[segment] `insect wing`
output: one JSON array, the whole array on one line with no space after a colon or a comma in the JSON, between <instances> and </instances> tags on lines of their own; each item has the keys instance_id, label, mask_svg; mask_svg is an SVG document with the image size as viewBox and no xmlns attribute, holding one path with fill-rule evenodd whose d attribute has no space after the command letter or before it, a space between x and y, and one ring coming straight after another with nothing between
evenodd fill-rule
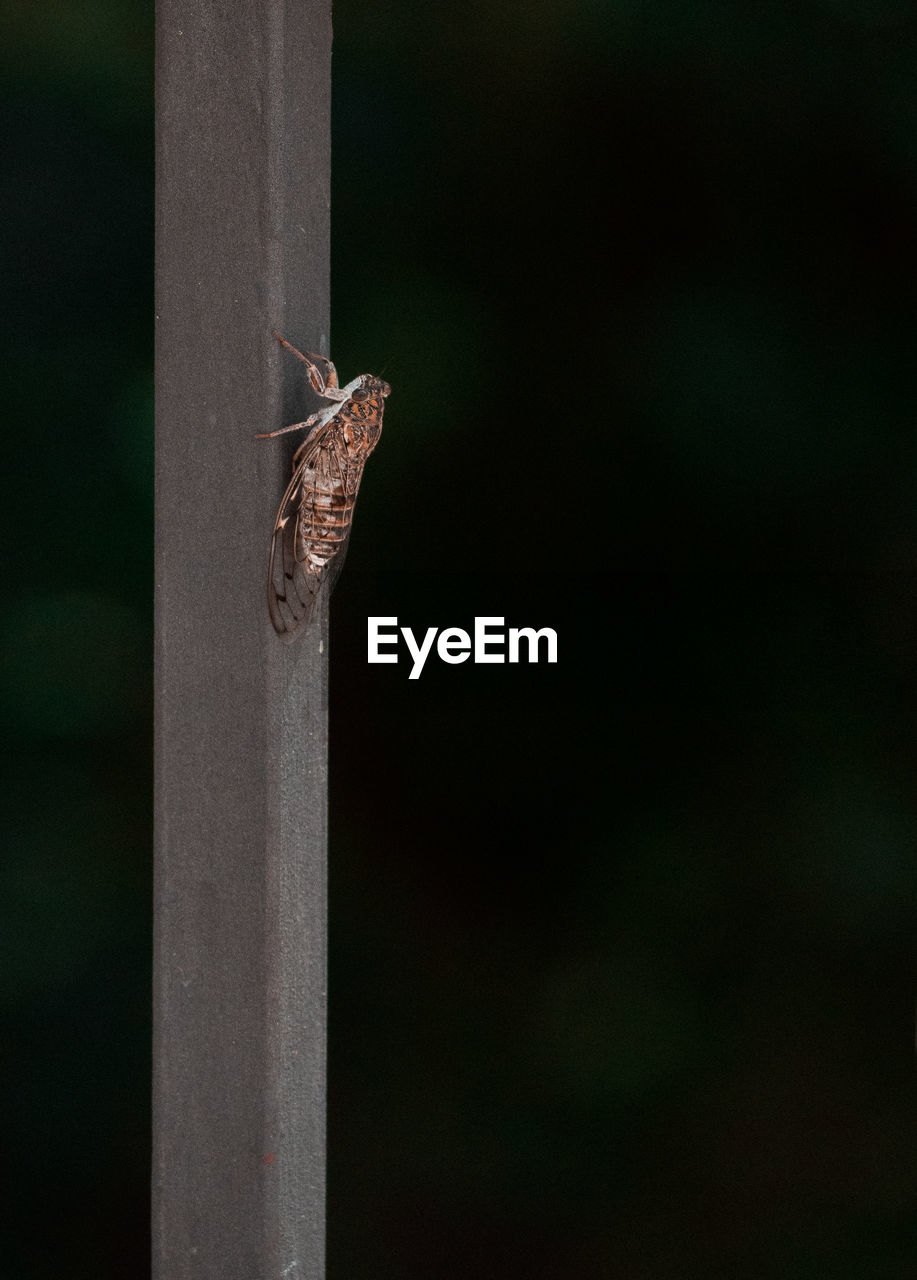
<instances>
[{"instance_id":1,"label":"insect wing","mask_svg":"<svg viewBox=\"0 0 917 1280\"><path fill-rule=\"evenodd\" d=\"M286 641L290 641L300 626L308 622L314 614L322 581L320 575L307 572L305 564L296 555L298 537L299 511L302 504L304 476L311 468L326 433L322 433L312 441L296 467L278 508L271 544L267 588L268 607L272 623L279 636Z\"/></svg>"}]
</instances>

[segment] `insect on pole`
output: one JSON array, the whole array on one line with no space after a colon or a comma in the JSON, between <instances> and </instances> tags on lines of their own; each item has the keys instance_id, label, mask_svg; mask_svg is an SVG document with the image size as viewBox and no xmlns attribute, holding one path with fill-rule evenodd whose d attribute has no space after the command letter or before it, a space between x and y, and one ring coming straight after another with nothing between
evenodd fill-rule
<instances>
[{"instance_id":1,"label":"insect on pole","mask_svg":"<svg viewBox=\"0 0 917 1280\"><path fill-rule=\"evenodd\" d=\"M264 575L273 515L291 475L292 437L269 446L253 438L304 416L316 397L270 332L276 327L313 352L329 350L330 5L312 0L265 0L228 6L161 0L157 7L156 873L155 878L153 1280L320 1280L324 1276L326 897L327 604L323 590L293 644L281 644L264 604Z\"/></svg>"},{"instance_id":2,"label":"insect on pole","mask_svg":"<svg viewBox=\"0 0 917 1280\"><path fill-rule=\"evenodd\" d=\"M263 440L303 429L309 432L293 456L293 474L282 499L274 525L269 565L267 597L270 617L279 636L288 642L314 618L323 597L327 598L342 567L364 465L380 438L385 400L391 389L386 382L371 375L361 375L340 389L335 365L329 358L303 354L275 333L279 341L308 367L311 386L328 403L305 420L259 435Z\"/></svg>"}]
</instances>

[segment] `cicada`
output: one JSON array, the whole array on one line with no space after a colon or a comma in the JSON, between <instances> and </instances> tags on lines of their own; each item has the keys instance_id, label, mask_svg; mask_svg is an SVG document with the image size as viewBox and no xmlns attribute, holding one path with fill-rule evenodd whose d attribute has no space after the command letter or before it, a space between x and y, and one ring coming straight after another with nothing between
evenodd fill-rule
<instances>
[{"instance_id":1,"label":"cicada","mask_svg":"<svg viewBox=\"0 0 917 1280\"><path fill-rule=\"evenodd\" d=\"M279 341L306 365L311 386L328 404L304 420L256 437L269 438L298 430L309 431L293 456L293 473L278 509L271 542L267 589L268 606L272 623L282 639L288 640L313 617L321 594L330 592L342 566L352 523L354 506L366 461L378 442L381 432L385 398L390 394L390 386L381 379L364 373L340 388L334 363L327 357L302 353L275 333Z\"/></svg>"}]
</instances>

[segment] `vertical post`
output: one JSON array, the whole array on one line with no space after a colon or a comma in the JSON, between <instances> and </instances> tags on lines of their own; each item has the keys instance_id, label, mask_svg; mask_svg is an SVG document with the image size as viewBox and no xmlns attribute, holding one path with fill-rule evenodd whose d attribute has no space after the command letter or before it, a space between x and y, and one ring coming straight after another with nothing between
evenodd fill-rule
<instances>
[{"instance_id":1,"label":"vertical post","mask_svg":"<svg viewBox=\"0 0 917 1280\"><path fill-rule=\"evenodd\" d=\"M272 522L298 438L256 442L254 435L291 421L306 399L300 366L284 358L270 332L276 327L299 346L329 351L330 0L158 0L157 39L156 875L155 880L153 1270L154 1279L317 1280L324 1275L325 909L327 626L323 616L293 645L280 644L267 617L265 585Z\"/></svg>"}]
</instances>

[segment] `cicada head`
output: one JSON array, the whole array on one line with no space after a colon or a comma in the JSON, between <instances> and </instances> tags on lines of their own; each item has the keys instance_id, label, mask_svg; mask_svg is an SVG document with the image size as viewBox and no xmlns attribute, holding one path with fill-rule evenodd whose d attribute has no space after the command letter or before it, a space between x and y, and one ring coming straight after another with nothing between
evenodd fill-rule
<instances>
[{"instance_id":1,"label":"cicada head","mask_svg":"<svg viewBox=\"0 0 917 1280\"><path fill-rule=\"evenodd\" d=\"M383 380L372 375L365 374L360 376L360 385L351 393L351 399L357 402L364 402L374 397L387 397L391 391L390 385Z\"/></svg>"}]
</instances>

